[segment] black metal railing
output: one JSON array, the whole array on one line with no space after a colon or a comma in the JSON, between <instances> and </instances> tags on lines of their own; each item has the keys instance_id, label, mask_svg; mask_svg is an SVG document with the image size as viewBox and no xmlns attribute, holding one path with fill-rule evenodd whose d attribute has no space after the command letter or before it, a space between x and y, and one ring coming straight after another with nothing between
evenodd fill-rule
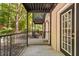
<instances>
[{"instance_id":1,"label":"black metal railing","mask_svg":"<svg viewBox=\"0 0 79 59\"><path fill-rule=\"evenodd\" d=\"M21 32L23 33L17 33L5 35L1 35L0 38L0 56L13 56L20 55L20 54L24 48L25 47L27 46L27 36L26 32Z\"/></svg>"}]
</instances>

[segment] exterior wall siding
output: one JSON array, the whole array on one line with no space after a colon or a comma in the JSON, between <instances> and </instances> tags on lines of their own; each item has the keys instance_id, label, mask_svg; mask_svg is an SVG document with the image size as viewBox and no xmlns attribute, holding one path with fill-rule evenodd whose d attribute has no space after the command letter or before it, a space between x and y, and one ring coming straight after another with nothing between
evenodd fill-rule
<instances>
[{"instance_id":1,"label":"exterior wall siding","mask_svg":"<svg viewBox=\"0 0 79 59\"><path fill-rule=\"evenodd\" d=\"M60 3L58 4L57 5L51 13L53 13L50 15L52 15L51 19L52 23L51 26L52 24L51 29L51 44L52 48L58 51L60 51L60 13L70 6L71 5L74 3Z\"/></svg>"},{"instance_id":2,"label":"exterior wall siding","mask_svg":"<svg viewBox=\"0 0 79 59\"><path fill-rule=\"evenodd\" d=\"M51 19L52 21L51 26L52 24L51 29L51 44L52 48L58 51L60 51L60 19L58 14L57 16L57 12L67 4L65 3L61 3L57 4L57 5L52 12L52 14L50 15L52 15Z\"/></svg>"}]
</instances>

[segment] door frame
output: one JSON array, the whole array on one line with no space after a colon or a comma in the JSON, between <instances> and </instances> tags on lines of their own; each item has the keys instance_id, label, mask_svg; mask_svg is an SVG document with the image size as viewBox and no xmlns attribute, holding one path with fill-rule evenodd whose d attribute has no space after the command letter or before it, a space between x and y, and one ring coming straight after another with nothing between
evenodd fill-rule
<instances>
[{"instance_id":1,"label":"door frame","mask_svg":"<svg viewBox=\"0 0 79 59\"><path fill-rule=\"evenodd\" d=\"M74 4L74 20L75 26L74 24L75 29L74 27L75 32L74 41L74 54L76 57L76 3L64 3L66 4L62 6L64 7L60 8L60 9L57 13L57 18L59 21L60 22L60 15L62 12L73 4ZM60 51L60 33L59 31L58 37L59 35L59 38L57 38L57 43L58 41L57 46L58 46L57 50ZM59 27L58 27L60 32L60 24L59 22Z\"/></svg>"},{"instance_id":2,"label":"door frame","mask_svg":"<svg viewBox=\"0 0 79 59\"><path fill-rule=\"evenodd\" d=\"M61 15L71 9L73 9L72 12L73 12L72 15L73 19L72 20L73 22L71 23L75 24L73 23L74 21L74 4L71 5L67 7L69 8L67 8L63 11L60 13L60 51L64 53L65 55L69 56L71 54L66 53L61 47ZM74 39L72 39L72 43L73 41L72 46L72 55L74 55ZM73 30L74 32L74 28L72 26Z\"/></svg>"}]
</instances>

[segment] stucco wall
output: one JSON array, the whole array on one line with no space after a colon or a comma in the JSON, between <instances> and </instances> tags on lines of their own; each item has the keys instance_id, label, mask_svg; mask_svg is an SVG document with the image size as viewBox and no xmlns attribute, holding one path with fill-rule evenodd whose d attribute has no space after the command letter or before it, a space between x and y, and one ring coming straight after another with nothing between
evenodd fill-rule
<instances>
[{"instance_id":1,"label":"stucco wall","mask_svg":"<svg viewBox=\"0 0 79 59\"><path fill-rule=\"evenodd\" d=\"M51 13L51 19L52 23L51 26L52 24L51 29L51 44L52 48L58 51L60 51L60 13L70 6L71 5L74 3L59 3L61 4L57 4L57 5Z\"/></svg>"},{"instance_id":2,"label":"stucco wall","mask_svg":"<svg viewBox=\"0 0 79 59\"><path fill-rule=\"evenodd\" d=\"M60 29L59 31L60 27L60 20L58 20L57 16L57 12L67 4L65 3L61 3L57 4L57 5L52 12L51 17L52 24L51 29L51 45L53 49L60 51L60 46L59 48L60 44L58 41L61 41L59 40L60 38Z\"/></svg>"}]
</instances>

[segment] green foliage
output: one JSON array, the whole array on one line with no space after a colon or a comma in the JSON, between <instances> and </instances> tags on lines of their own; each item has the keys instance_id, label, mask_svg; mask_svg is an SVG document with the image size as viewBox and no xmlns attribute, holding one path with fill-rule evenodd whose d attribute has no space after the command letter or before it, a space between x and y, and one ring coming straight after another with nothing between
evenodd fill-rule
<instances>
[{"instance_id":1,"label":"green foliage","mask_svg":"<svg viewBox=\"0 0 79 59\"><path fill-rule=\"evenodd\" d=\"M12 28L8 28L4 27L4 28L0 30L0 35L10 33L12 32Z\"/></svg>"},{"instance_id":2,"label":"green foliage","mask_svg":"<svg viewBox=\"0 0 79 59\"><path fill-rule=\"evenodd\" d=\"M24 20L20 20L19 23L19 30L24 31L25 31L26 27L25 23L26 25L26 21L23 19Z\"/></svg>"},{"instance_id":3,"label":"green foliage","mask_svg":"<svg viewBox=\"0 0 79 59\"><path fill-rule=\"evenodd\" d=\"M8 8L8 4L2 4L4 3L0 4L1 8L0 6L0 24L5 25L9 24L8 23L8 14L9 16Z\"/></svg>"},{"instance_id":4,"label":"green foliage","mask_svg":"<svg viewBox=\"0 0 79 59\"><path fill-rule=\"evenodd\" d=\"M18 13L18 19L19 31L24 31L26 28L26 22L27 24L26 19L26 11L22 4L10 3L0 3L0 25L5 25L6 27L6 29L1 29L0 31L1 35L3 33L9 33L13 31L15 31L16 27L16 16ZM17 12L17 7L19 10ZM16 6L19 5L18 7ZM20 19L19 20L19 18L20 18ZM11 28L11 29L10 30L10 28Z\"/></svg>"}]
</instances>

